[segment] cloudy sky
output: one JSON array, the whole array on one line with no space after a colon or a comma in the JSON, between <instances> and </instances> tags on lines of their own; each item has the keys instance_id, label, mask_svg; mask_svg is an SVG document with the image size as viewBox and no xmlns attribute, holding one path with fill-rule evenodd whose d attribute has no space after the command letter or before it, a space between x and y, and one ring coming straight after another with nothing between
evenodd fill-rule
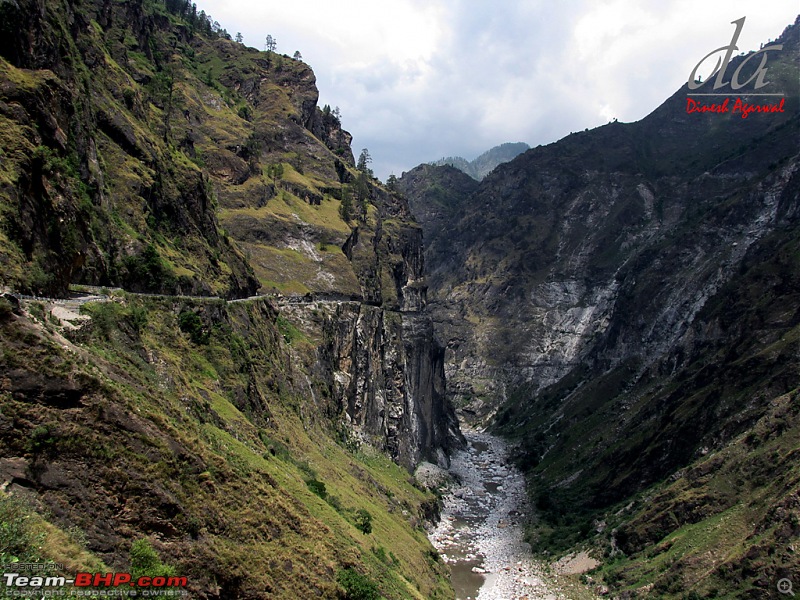
<instances>
[{"instance_id":1,"label":"cloudy sky","mask_svg":"<svg viewBox=\"0 0 800 600\"><path fill-rule=\"evenodd\" d=\"M798 0L650 0L340 0L297 0L274 2L259 0L198 0L198 4L232 34L242 32L245 44L263 49L267 33L276 39L279 52L291 55L298 50L315 71L321 104L340 107L344 127L354 135L353 148L356 155L365 147L370 150L376 175L385 180L390 173L398 175L420 163L452 155L470 159L499 143L523 141L533 146L549 143L575 131L602 125L614 118L626 122L642 119L683 84L698 61L714 49L729 44L734 30L731 20L747 17L738 43L741 51L756 50L794 21L799 9Z\"/></svg>"}]
</instances>

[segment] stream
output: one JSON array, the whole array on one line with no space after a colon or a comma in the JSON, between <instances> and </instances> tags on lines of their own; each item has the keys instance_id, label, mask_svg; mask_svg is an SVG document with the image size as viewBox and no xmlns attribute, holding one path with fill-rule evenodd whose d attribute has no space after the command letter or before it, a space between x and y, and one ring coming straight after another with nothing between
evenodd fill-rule
<instances>
[{"instance_id":1,"label":"stream","mask_svg":"<svg viewBox=\"0 0 800 600\"><path fill-rule=\"evenodd\" d=\"M507 445L503 440L484 432L462 428L468 443L467 450L458 452L451 457L450 472L456 481L448 489L444 497L441 520L429 534L429 539L451 569L451 578L458 600L509 600L524 599L556 600L574 597L547 567L532 556L530 547L523 539L523 526L529 510L523 475L507 459Z\"/></svg>"}]
</instances>

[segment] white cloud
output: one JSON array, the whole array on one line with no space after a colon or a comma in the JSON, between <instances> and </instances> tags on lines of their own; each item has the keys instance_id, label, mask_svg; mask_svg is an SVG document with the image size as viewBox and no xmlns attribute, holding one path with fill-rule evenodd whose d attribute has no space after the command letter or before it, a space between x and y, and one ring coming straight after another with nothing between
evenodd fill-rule
<instances>
[{"instance_id":1,"label":"white cloud","mask_svg":"<svg viewBox=\"0 0 800 600\"><path fill-rule=\"evenodd\" d=\"M684 83L695 64L707 53L729 42L734 29L730 21L747 16L739 44L742 51L759 48L760 43L776 38L786 25L794 21L798 8L795 0L702 2L694 0L570 0L558 3L542 0L430 0L352 1L298 0L288 3L267 3L245 0L234 3L211 0L200 5L230 32L242 31L247 44L262 47L267 33L276 37L279 51L291 54L297 49L316 72L322 102L341 107L345 127L353 133L356 152L368 146L377 175L397 174L425 161L456 154L470 158L498 143L523 140L533 145L552 142L572 131L600 125L613 118L628 122L644 117Z\"/></svg>"}]
</instances>

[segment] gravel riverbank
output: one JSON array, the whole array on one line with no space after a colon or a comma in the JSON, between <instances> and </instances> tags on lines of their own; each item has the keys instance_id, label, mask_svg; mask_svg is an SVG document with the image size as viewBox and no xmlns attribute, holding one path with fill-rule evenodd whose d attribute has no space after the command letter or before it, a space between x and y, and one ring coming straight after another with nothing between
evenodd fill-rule
<instances>
[{"instance_id":1,"label":"gravel riverbank","mask_svg":"<svg viewBox=\"0 0 800 600\"><path fill-rule=\"evenodd\" d=\"M456 479L443 498L443 509L440 522L429 534L432 544L450 566L458 600L530 600L539 599L556 600L594 597L588 590L558 576L543 563L534 559L529 545L523 541L523 525L529 510L522 474L512 465L507 463L507 446L504 441L487 433L466 429L464 433L469 443L468 449L452 456L450 472Z\"/></svg>"}]
</instances>

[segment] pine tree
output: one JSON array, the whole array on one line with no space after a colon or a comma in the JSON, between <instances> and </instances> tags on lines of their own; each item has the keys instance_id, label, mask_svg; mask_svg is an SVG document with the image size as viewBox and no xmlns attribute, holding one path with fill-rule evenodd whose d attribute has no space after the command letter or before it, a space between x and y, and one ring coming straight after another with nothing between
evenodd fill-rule
<instances>
[{"instance_id":1,"label":"pine tree","mask_svg":"<svg viewBox=\"0 0 800 600\"><path fill-rule=\"evenodd\" d=\"M357 169L362 172L365 173L371 177L373 173L371 169L368 166L372 161L371 157L367 148L363 148L359 156L357 164Z\"/></svg>"},{"instance_id":2,"label":"pine tree","mask_svg":"<svg viewBox=\"0 0 800 600\"><path fill-rule=\"evenodd\" d=\"M345 222L349 222L352 217L352 202L349 189L347 186L342 186L342 196L341 203L339 208L339 212L340 216Z\"/></svg>"}]
</instances>

